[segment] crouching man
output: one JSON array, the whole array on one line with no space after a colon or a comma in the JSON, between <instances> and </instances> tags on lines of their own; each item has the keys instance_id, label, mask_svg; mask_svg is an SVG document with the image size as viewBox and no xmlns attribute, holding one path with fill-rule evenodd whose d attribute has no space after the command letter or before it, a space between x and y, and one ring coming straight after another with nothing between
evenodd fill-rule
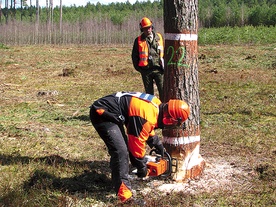
<instances>
[{"instance_id":1,"label":"crouching man","mask_svg":"<svg viewBox=\"0 0 276 207\"><path fill-rule=\"evenodd\" d=\"M178 125L185 121L188 118L190 111L189 107L186 102L179 100L170 100L166 103L162 103L156 96L138 92L119 92L100 98L93 103L90 108L90 118L94 127L106 145L110 156L110 165L112 172L112 183L119 199L124 203L130 200L134 199L131 189L131 184L128 176L129 174L129 159L132 165L132 166L137 168L137 177L145 177L148 173L145 157L147 144L151 148L155 148L157 153L164 157L164 148L162 143L158 136L156 135L154 130L158 128L162 128L166 125ZM125 134L124 125L127 130Z\"/></svg>"}]
</instances>

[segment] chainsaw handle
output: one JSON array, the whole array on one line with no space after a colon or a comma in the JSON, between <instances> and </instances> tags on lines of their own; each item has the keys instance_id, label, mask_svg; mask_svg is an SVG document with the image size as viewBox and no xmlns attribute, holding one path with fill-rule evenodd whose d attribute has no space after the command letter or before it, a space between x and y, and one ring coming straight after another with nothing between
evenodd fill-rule
<instances>
[{"instance_id":1,"label":"chainsaw handle","mask_svg":"<svg viewBox=\"0 0 276 207\"><path fill-rule=\"evenodd\" d=\"M157 154L161 156L162 155L158 154L156 149L151 149L151 152L150 150L149 155L155 155L153 153ZM166 157L170 157L170 156L166 151L165 149L164 152L164 156Z\"/></svg>"}]
</instances>

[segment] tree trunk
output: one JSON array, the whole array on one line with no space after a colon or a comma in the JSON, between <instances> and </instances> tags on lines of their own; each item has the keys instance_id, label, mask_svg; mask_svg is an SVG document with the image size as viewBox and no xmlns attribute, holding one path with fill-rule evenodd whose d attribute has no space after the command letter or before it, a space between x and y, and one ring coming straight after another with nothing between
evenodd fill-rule
<instances>
[{"instance_id":1,"label":"tree trunk","mask_svg":"<svg viewBox=\"0 0 276 207\"><path fill-rule=\"evenodd\" d=\"M189 104L191 112L189 117L183 126L174 128L166 128L162 130L163 138L163 142L166 149L171 156L178 158L178 168L173 175L173 179L177 181L183 181L200 175L204 168L205 162L199 153L200 139L200 106L198 80L198 52L197 48L198 18L198 0L164 0L164 20L165 42L165 63L164 86L164 100L175 99L185 100Z\"/></svg>"},{"instance_id":2,"label":"tree trunk","mask_svg":"<svg viewBox=\"0 0 276 207\"><path fill-rule=\"evenodd\" d=\"M4 15L6 20L6 24L8 24L8 18L9 14L8 7L8 1L6 0L5 3L5 14Z\"/></svg>"},{"instance_id":3,"label":"tree trunk","mask_svg":"<svg viewBox=\"0 0 276 207\"><path fill-rule=\"evenodd\" d=\"M51 23L50 18L51 20L50 12L51 14L50 9L51 11L50 5L48 1L49 0L46 0L46 7L47 21L47 34L48 32L47 39L48 43L52 43L50 42L51 40Z\"/></svg>"},{"instance_id":4,"label":"tree trunk","mask_svg":"<svg viewBox=\"0 0 276 207\"><path fill-rule=\"evenodd\" d=\"M53 32L54 34L54 20L53 22L54 16L54 11L53 13L54 9L53 0L50 0L50 43L52 44L54 41Z\"/></svg>"},{"instance_id":5,"label":"tree trunk","mask_svg":"<svg viewBox=\"0 0 276 207\"><path fill-rule=\"evenodd\" d=\"M20 1L20 5L21 17L21 22L23 19L23 0Z\"/></svg>"},{"instance_id":6,"label":"tree trunk","mask_svg":"<svg viewBox=\"0 0 276 207\"><path fill-rule=\"evenodd\" d=\"M36 30L35 35L36 33L35 37L36 35L36 41L34 42L39 43L39 27L40 21L39 17L40 17L39 11L40 7L39 4L39 0L36 0L36 25L35 23L36 29L35 27Z\"/></svg>"},{"instance_id":7,"label":"tree trunk","mask_svg":"<svg viewBox=\"0 0 276 207\"><path fill-rule=\"evenodd\" d=\"M2 0L0 0L0 22L1 24L2 16Z\"/></svg>"},{"instance_id":8,"label":"tree trunk","mask_svg":"<svg viewBox=\"0 0 276 207\"><path fill-rule=\"evenodd\" d=\"M60 35L61 43L63 43L63 20L62 22L63 19L62 14L63 16L62 7L62 0L60 0L60 24L59 22L60 28Z\"/></svg>"}]
</instances>

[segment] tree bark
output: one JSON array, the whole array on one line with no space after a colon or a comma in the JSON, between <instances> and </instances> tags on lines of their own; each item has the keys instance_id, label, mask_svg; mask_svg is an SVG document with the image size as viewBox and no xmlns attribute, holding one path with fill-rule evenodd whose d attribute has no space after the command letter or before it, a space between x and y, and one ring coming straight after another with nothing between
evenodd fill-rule
<instances>
[{"instance_id":1,"label":"tree bark","mask_svg":"<svg viewBox=\"0 0 276 207\"><path fill-rule=\"evenodd\" d=\"M36 20L35 29L36 29L35 33L36 41L34 42L39 43L39 31L40 17L39 11L40 7L39 4L39 0L36 0Z\"/></svg>"},{"instance_id":2,"label":"tree bark","mask_svg":"<svg viewBox=\"0 0 276 207\"><path fill-rule=\"evenodd\" d=\"M0 23L2 19L2 0L0 0Z\"/></svg>"},{"instance_id":3,"label":"tree bark","mask_svg":"<svg viewBox=\"0 0 276 207\"><path fill-rule=\"evenodd\" d=\"M8 24L8 18L9 14L8 7L8 1L6 0L5 3L5 11L4 15L6 20L6 24Z\"/></svg>"},{"instance_id":4,"label":"tree bark","mask_svg":"<svg viewBox=\"0 0 276 207\"><path fill-rule=\"evenodd\" d=\"M60 34L61 42L63 42L63 38L62 40L63 36L63 24L62 19L63 21L62 14L63 16L62 7L62 0L60 0Z\"/></svg>"},{"instance_id":5,"label":"tree bark","mask_svg":"<svg viewBox=\"0 0 276 207\"><path fill-rule=\"evenodd\" d=\"M200 139L200 105L199 92L198 69L198 52L197 48L198 20L198 0L164 0L164 20L165 42L165 59L164 88L164 100L175 99L185 100L190 107L191 112L189 118L181 127L171 128L166 128L162 130L163 138L163 142L166 149L172 157L176 157L178 160L178 168L173 175L173 179L179 181L183 181L200 175L204 168L205 162L199 153Z\"/></svg>"}]
</instances>

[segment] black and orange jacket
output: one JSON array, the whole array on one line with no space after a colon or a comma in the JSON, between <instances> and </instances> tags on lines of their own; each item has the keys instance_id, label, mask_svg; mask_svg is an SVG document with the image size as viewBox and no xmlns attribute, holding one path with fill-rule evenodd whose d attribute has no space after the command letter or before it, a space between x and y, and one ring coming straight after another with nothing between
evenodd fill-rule
<instances>
[{"instance_id":1,"label":"black and orange jacket","mask_svg":"<svg viewBox=\"0 0 276 207\"><path fill-rule=\"evenodd\" d=\"M164 57L164 43L162 35L158 33L153 32L153 36L154 38L152 43L150 43L148 39L143 33L135 39L132 51L132 60L134 68L138 71L142 69L149 69L153 67L162 67L160 63L160 59ZM149 56L150 58L152 60L149 60Z\"/></svg>"},{"instance_id":2,"label":"black and orange jacket","mask_svg":"<svg viewBox=\"0 0 276 207\"><path fill-rule=\"evenodd\" d=\"M146 143L151 147L161 144L160 140L155 133L154 129L158 128L162 125L161 119L159 115L159 108L161 101L155 96L148 94L136 92L119 92L104 97L94 102L91 108L94 109L99 117L97 118L98 122L102 122L109 121L113 122L117 124L124 122L127 130L128 138L128 145L129 151L135 158L142 159L144 158L146 151ZM123 115L124 119L121 118Z\"/></svg>"}]
</instances>

